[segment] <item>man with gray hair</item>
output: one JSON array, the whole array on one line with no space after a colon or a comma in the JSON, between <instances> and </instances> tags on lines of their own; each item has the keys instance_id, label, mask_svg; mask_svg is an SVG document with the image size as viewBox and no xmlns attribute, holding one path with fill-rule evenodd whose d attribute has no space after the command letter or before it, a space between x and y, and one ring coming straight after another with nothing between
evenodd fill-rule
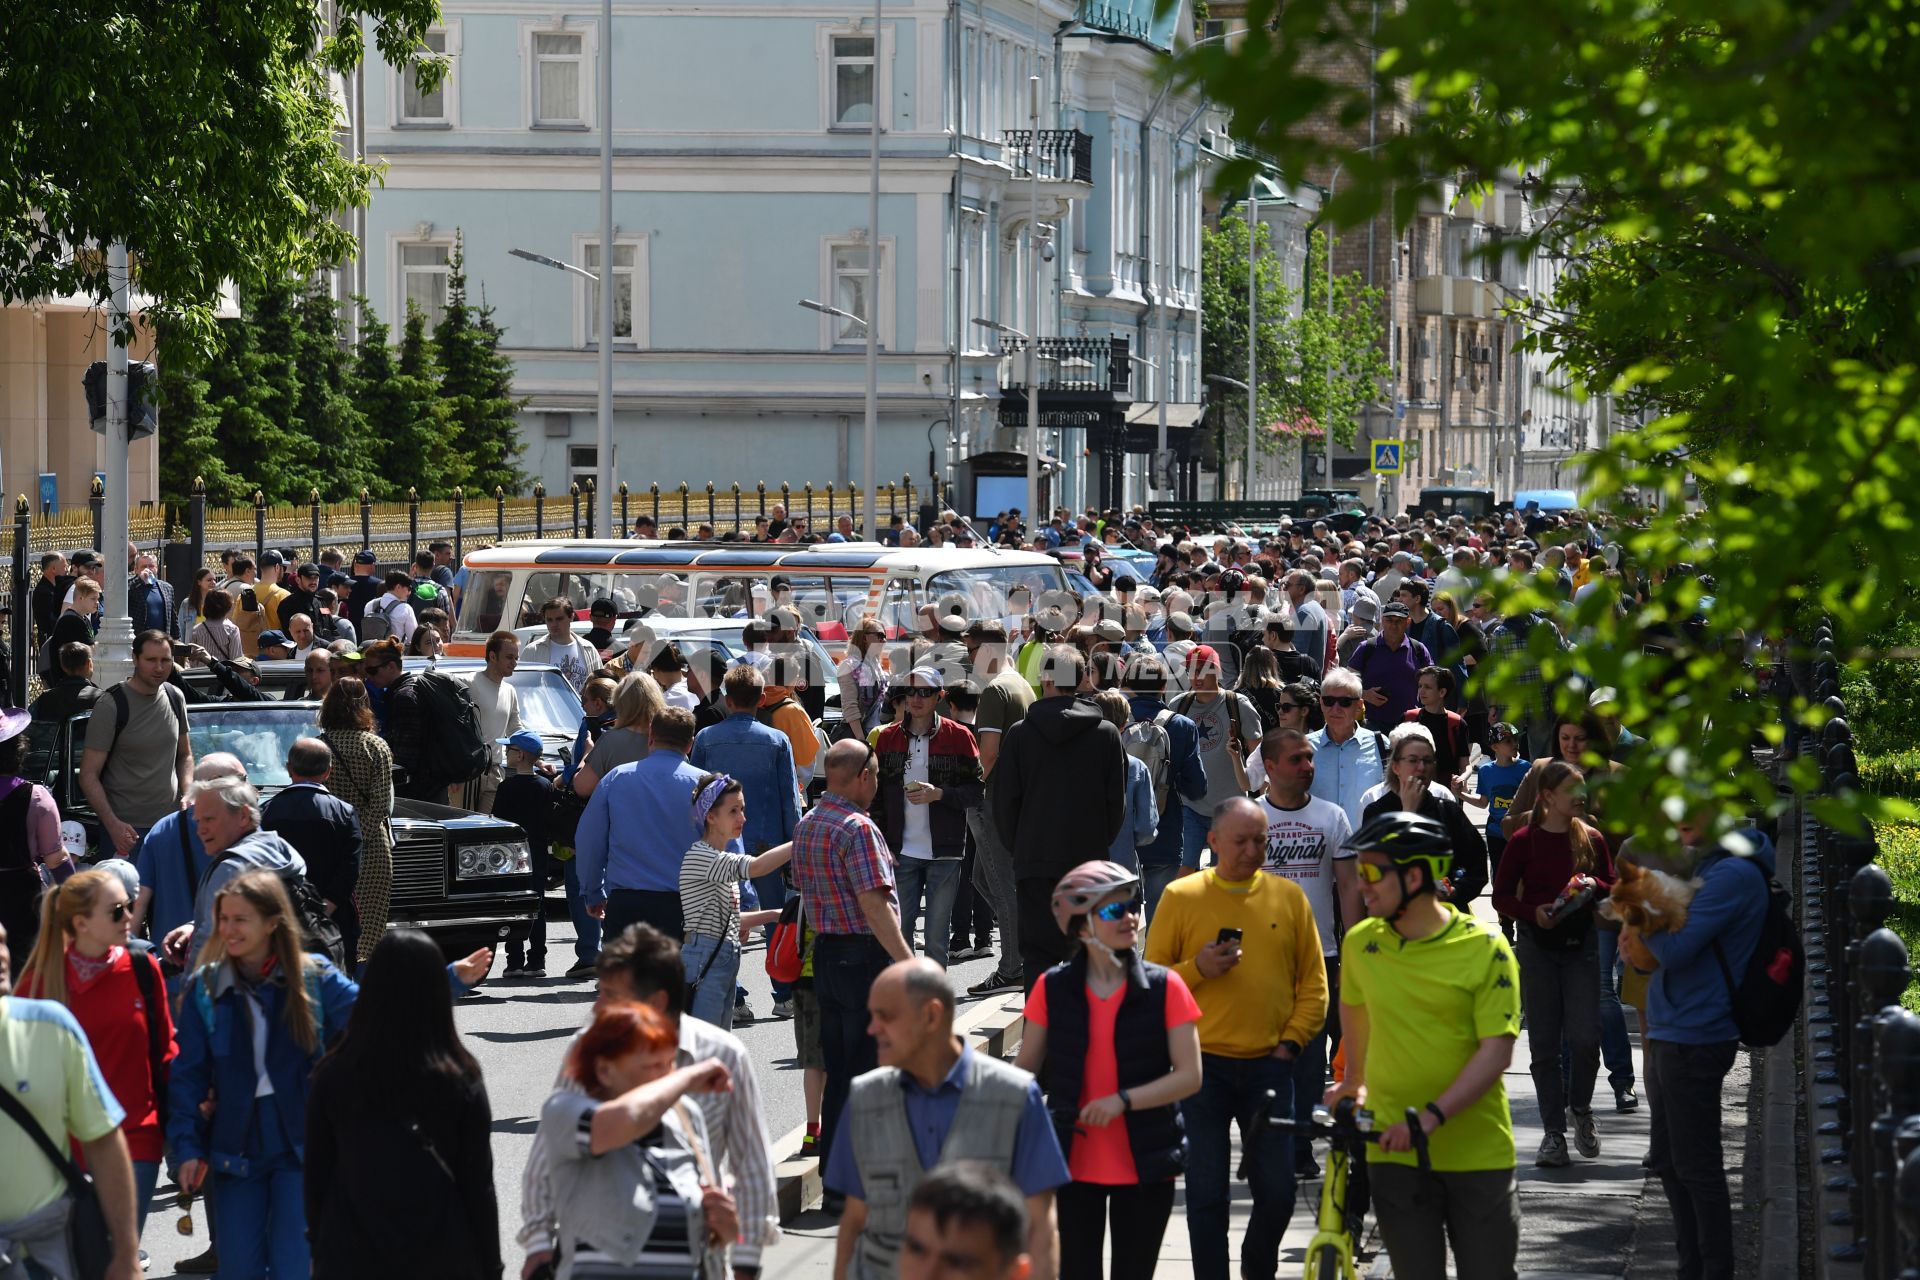
<instances>
[{"instance_id":1,"label":"man with gray hair","mask_svg":"<svg viewBox=\"0 0 1920 1280\"><path fill-rule=\"evenodd\" d=\"M144 924L151 924L150 936L160 939L177 927L192 920L196 889L213 863L201 841L190 806L177 809L154 823L133 861L141 882L134 905L133 928L137 935ZM195 784L226 778L247 780L245 764L233 753L215 751L200 759L192 775Z\"/></svg>"},{"instance_id":2,"label":"man with gray hair","mask_svg":"<svg viewBox=\"0 0 1920 1280\"><path fill-rule=\"evenodd\" d=\"M199 837L212 863L196 889L192 920L166 933L163 944L164 955L183 968L189 967L192 950L212 935L214 902L221 888L243 872L257 868L279 872L290 869L304 877L307 865L297 850L278 834L260 829L261 807L260 791L243 777L224 777L195 783L192 790L192 813Z\"/></svg>"},{"instance_id":3,"label":"man with gray hair","mask_svg":"<svg viewBox=\"0 0 1920 1280\"><path fill-rule=\"evenodd\" d=\"M262 807L261 829L281 835L304 857L311 880L342 935L345 956L358 956L359 922L353 896L363 851L363 836L353 808L327 790L333 763L330 747L317 737L298 738L289 749L286 764L290 784Z\"/></svg>"}]
</instances>

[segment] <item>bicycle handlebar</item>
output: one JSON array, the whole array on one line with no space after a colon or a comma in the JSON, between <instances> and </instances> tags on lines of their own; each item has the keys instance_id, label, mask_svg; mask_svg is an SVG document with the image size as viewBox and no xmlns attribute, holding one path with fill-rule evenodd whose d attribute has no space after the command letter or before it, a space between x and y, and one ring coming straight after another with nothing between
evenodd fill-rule
<instances>
[{"instance_id":1,"label":"bicycle handlebar","mask_svg":"<svg viewBox=\"0 0 1920 1280\"><path fill-rule=\"evenodd\" d=\"M1352 1098L1342 1098L1331 1112L1323 1106L1316 1107L1312 1118L1305 1122L1272 1114L1274 1094L1269 1090L1267 1104L1262 1108L1266 1125L1273 1130L1305 1137L1310 1141L1315 1138L1354 1138L1378 1144L1382 1131L1373 1129L1373 1114L1360 1109ZM1429 1137L1421 1124L1419 1109L1408 1107L1404 1113L1420 1171L1431 1172Z\"/></svg>"}]
</instances>

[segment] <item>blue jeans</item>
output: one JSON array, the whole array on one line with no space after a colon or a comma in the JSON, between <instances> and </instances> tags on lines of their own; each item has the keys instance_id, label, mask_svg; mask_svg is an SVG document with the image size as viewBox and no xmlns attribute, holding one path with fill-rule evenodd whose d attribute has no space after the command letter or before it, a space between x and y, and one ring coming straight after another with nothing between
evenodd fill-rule
<instances>
[{"instance_id":1,"label":"blue jeans","mask_svg":"<svg viewBox=\"0 0 1920 1280\"><path fill-rule=\"evenodd\" d=\"M1190 868L1199 868L1207 848L1207 837L1211 823L1211 815L1200 813L1182 802L1180 807L1182 820L1182 864Z\"/></svg>"},{"instance_id":2,"label":"blue jeans","mask_svg":"<svg viewBox=\"0 0 1920 1280\"><path fill-rule=\"evenodd\" d=\"M248 1178L214 1174L212 1184L217 1213L214 1219L215 1243L220 1261L219 1276L255 1280L270 1273L274 1280L305 1280L310 1274L310 1256L305 1233L303 1173L296 1156L288 1152L270 1158Z\"/></svg>"},{"instance_id":3,"label":"blue jeans","mask_svg":"<svg viewBox=\"0 0 1920 1280\"><path fill-rule=\"evenodd\" d=\"M925 859L898 857L895 866L903 929L910 944L921 914L923 895L925 905L924 954L944 967L948 958L952 912L963 862L959 859Z\"/></svg>"},{"instance_id":4,"label":"blue jeans","mask_svg":"<svg viewBox=\"0 0 1920 1280\"><path fill-rule=\"evenodd\" d=\"M161 1165L159 1161L146 1161L134 1160L132 1164L134 1176L138 1230L143 1234L146 1221L156 1189Z\"/></svg>"},{"instance_id":5,"label":"blue jeans","mask_svg":"<svg viewBox=\"0 0 1920 1280\"><path fill-rule=\"evenodd\" d=\"M693 933L684 944L681 955L687 983L696 984L688 1011L696 1018L724 1029L731 1029L735 1006L735 986L740 967L740 949L737 937L722 939Z\"/></svg>"},{"instance_id":6,"label":"blue jeans","mask_svg":"<svg viewBox=\"0 0 1920 1280\"><path fill-rule=\"evenodd\" d=\"M1241 1250L1239 1275L1247 1280L1272 1280L1277 1275L1280 1243L1295 1206L1294 1139L1256 1122L1262 1112L1289 1116L1293 1103L1293 1063L1274 1058L1238 1059L1202 1054L1202 1089L1179 1104L1189 1140L1190 1161L1186 1177L1186 1215L1196 1280L1230 1280L1228 1236L1231 1193L1231 1126L1239 1127L1253 1202Z\"/></svg>"},{"instance_id":7,"label":"blue jeans","mask_svg":"<svg viewBox=\"0 0 1920 1280\"><path fill-rule=\"evenodd\" d=\"M600 921L588 914L581 895L576 859L567 859L564 864L564 885L569 915L576 934L574 945L577 963L590 964L596 961L599 953L601 932Z\"/></svg>"},{"instance_id":8,"label":"blue jeans","mask_svg":"<svg viewBox=\"0 0 1920 1280\"><path fill-rule=\"evenodd\" d=\"M1150 928L1159 900L1167 885L1177 878L1181 870L1180 864L1146 864L1141 868L1142 884L1145 901L1145 921Z\"/></svg>"},{"instance_id":9,"label":"blue jeans","mask_svg":"<svg viewBox=\"0 0 1920 1280\"><path fill-rule=\"evenodd\" d=\"M1599 973L1599 1018L1601 1051L1611 1086L1616 1090L1634 1087L1636 1079L1632 1050L1623 1008L1618 995L1618 932L1596 928ZM1563 1083L1571 1094L1571 1055L1569 1043L1563 1035L1562 1045Z\"/></svg>"}]
</instances>

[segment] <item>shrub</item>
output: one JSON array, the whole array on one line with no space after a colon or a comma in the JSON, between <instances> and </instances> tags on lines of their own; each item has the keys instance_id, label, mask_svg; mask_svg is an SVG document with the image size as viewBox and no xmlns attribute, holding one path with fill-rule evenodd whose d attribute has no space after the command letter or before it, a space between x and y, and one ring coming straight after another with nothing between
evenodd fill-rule
<instances>
[{"instance_id":1,"label":"shrub","mask_svg":"<svg viewBox=\"0 0 1920 1280\"><path fill-rule=\"evenodd\" d=\"M1908 750L1876 755L1857 755L1856 759L1861 788L1871 794L1920 801L1920 750Z\"/></svg>"},{"instance_id":2,"label":"shrub","mask_svg":"<svg viewBox=\"0 0 1920 1280\"><path fill-rule=\"evenodd\" d=\"M1886 924L1906 943L1910 956L1920 954L1920 824L1904 823L1876 823L1875 833L1879 848L1878 861L1891 879L1896 906ZM1920 1014L1920 982L1910 982L1901 1002L1910 1010Z\"/></svg>"}]
</instances>

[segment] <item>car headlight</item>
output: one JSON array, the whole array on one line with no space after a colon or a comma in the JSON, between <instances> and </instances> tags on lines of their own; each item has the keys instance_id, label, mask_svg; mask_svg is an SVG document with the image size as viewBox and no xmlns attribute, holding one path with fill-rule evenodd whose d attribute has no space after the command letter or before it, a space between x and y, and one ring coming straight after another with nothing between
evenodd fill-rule
<instances>
[{"instance_id":1,"label":"car headlight","mask_svg":"<svg viewBox=\"0 0 1920 1280\"><path fill-rule=\"evenodd\" d=\"M531 861L529 845L523 841L504 841L463 845L456 852L455 880L464 880L531 873Z\"/></svg>"}]
</instances>

